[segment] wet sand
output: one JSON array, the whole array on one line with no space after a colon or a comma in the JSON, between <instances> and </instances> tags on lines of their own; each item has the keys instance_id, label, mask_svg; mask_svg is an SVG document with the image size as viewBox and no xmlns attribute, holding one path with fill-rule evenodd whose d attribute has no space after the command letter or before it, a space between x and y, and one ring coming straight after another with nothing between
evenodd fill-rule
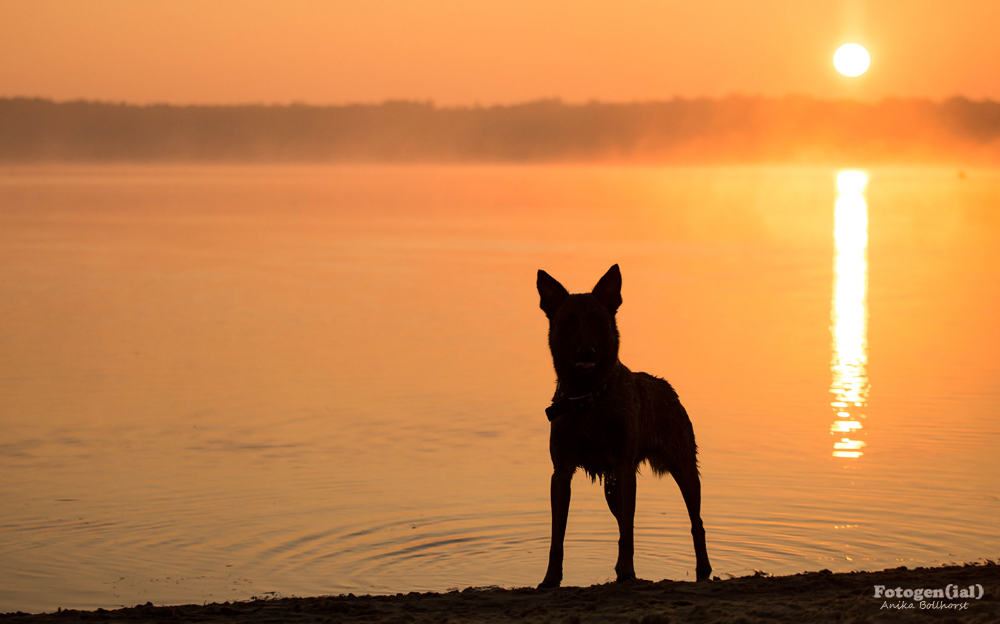
<instances>
[{"instance_id":1,"label":"wet sand","mask_svg":"<svg viewBox=\"0 0 1000 624\"><path fill-rule=\"evenodd\" d=\"M846 573L810 572L782 577L759 575L698 583L670 581L649 581L541 590L530 588L473 588L445 593L415 593L386 596L333 596L310 598L287 598L204 605L162 606L145 605L114 610L81 611L67 610L45 614L0 614L0 623L85 622L363 622L638 622L646 624L665 622L722 622L740 624L763 622L1000 622L1000 564L986 564ZM982 598L925 598L923 605L912 598L875 598L876 584L891 590L969 588Z\"/></svg>"}]
</instances>

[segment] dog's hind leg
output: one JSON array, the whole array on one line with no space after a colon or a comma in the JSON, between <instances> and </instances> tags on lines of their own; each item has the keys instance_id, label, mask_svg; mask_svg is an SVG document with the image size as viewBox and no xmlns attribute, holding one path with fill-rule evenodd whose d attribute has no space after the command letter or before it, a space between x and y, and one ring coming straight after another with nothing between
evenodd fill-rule
<instances>
[{"instance_id":1,"label":"dog's hind leg","mask_svg":"<svg viewBox=\"0 0 1000 624\"><path fill-rule=\"evenodd\" d=\"M605 496L610 509L618 522L620 534L618 560L615 567L618 582L636 579L633 560L634 552L634 521L636 497L636 471L626 469L615 474L605 476Z\"/></svg>"},{"instance_id":2,"label":"dog's hind leg","mask_svg":"<svg viewBox=\"0 0 1000 624\"><path fill-rule=\"evenodd\" d=\"M708 580L712 570L707 553L705 532L700 514L701 491L700 480L695 459L692 455L691 461L683 462L671 471L680 489L686 505L691 523L691 529L696 557L696 580Z\"/></svg>"},{"instance_id":3,"label":"dog's hind leg","mask_svg":"<svg viewBox=\"0 0 1000 624\"><path fill-rule=\"evenodd\" d=\"M557 470L552 475L550 488L552 519L552 532L548 568L544 579L538 588L551 587L558 587L562 581L563 545L565 536L571 493L571 482L574 470Z\"/></svg>"}]
</instances>

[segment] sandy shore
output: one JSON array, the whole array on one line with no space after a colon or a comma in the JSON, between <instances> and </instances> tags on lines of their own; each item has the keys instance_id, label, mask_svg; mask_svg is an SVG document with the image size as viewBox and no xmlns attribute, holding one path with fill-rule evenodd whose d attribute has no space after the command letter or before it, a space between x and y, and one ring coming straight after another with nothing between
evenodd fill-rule
<instances>
[{"instance_id":1,"label":"sandy shore","mask_svg":"<svg viewBox=\"0 0 1000 624\"><path fill-rule=\"evenodd\" d=\"M827 571L805 573L782 577L753 576L699 583L667 581L646 581L549 590L473 588L447 593L399 594L392 596L347 596L261 600L220 604L172 606L147 605L115 610L80 611L68 610L46 614L0 614L0 623L79 622L356 622L637 622L648 624L667 622L726 622L736 624L763 622L1000 622L1000 564L987 564L832 574ZM877 584L889 590L973 588L974 598L925 598L923 604L910 597L874 597Z\"/></svg>"}]
</instances>

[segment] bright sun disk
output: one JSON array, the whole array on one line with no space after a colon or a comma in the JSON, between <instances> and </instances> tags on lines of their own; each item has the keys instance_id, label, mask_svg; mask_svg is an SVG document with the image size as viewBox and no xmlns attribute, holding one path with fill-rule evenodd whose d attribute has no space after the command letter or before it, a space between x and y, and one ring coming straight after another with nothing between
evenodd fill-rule
<instances>
[{"instance_id":1,"label":"bright sun disk","mask_svg":"<svg viewBox=\"0 0 1000 624\"><path fill-rule=\"evenodd\" d=\"M870 64L870 57L865 48L858 44L854 43L850 43L842 46L838 49L834 55L833 61L836 69L842 74L849 77L855 77L864 73L868 68Z\"/></svg>"}]
</instances>

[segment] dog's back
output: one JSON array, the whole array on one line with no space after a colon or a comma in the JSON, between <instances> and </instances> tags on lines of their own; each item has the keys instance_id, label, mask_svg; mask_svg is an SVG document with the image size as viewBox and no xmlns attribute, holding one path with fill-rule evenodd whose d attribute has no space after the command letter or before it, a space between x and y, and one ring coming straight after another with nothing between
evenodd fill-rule
<instances>
[{"instance_id":1,"label":"dog's back","mask_svg":"<svg viewBox=\"0 0 1000 624\"><path fill-rule=\"evenodd\" d=\"M673 387L666 380L643 372L634 373L637 399L641 410L639 436L643 443L639 459L647 461L655 474L659 476L678 470L683 465L695 463L697 450L693 428L688 415Z\"/></svg>"}]
</instances>

